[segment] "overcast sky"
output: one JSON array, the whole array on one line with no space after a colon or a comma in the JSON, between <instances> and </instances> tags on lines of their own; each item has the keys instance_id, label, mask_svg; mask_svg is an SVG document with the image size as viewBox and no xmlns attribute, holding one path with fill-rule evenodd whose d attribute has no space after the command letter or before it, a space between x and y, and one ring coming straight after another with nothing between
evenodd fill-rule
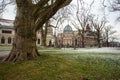
<instances>
[{"instance_id":1,"label":"overcast sky","mask_svg":"<svg viewBox=\"0 0 120 80\"><path fill-rule=\"evenodd\" d=\"M117 20L116 19L118 15L118 13L114 12L109 12L109 10L105 11L107 12L107 17L110 23L110 24L114 26L116 31L117 31L117 34L115 35L118 35L119 38L120 32L120 23L115 21ZM2 16L3 18L8 19L14 20L15 18L15 6L11 5L7 6L6 10ZM93 6L93 13L97 14L98 15L102 14L102 10L99 0L95 0L95 4ZM88 4L93 0L85 0ZM76 4L76 1L78 0L73 0L72 3L72 4Z\"/></svg>"}]
</instances>

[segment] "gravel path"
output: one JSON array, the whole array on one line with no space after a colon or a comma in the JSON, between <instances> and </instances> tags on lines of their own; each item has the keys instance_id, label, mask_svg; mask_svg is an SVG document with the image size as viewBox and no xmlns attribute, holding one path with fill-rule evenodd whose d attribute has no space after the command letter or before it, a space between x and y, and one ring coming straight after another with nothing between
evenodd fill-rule
<instances>
[{"instance_id":1,"label":"gravel path","mask_svg":"<svg viewBox=\"0 0 120 80\"><path fill-rule=\"evenodd\" d=\"M0 57L2 57L8 55L10 51L0 51Z\"/></svg>"}]
</instances>

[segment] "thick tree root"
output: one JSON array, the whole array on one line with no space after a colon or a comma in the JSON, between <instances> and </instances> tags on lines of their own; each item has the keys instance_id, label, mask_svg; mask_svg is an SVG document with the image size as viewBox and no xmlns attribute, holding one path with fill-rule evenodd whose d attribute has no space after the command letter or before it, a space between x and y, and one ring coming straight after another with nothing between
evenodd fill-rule
<instances>
[{"instance_id":1,"label":"thick tree root","mask_svg":"<svg viewBox=\"0 0 120 80\"><path fill-rule=\"evenodd\" d=\"M31 53L28 49L29 52L20 50L16 50L12 49L10 53L7 57L3 59L1 63L15 62L19 61L30 60L31 60L39 56L40 56L40 55L37 50L38 49L32 50L32 51Z\"/></svg>"}]
</instances>

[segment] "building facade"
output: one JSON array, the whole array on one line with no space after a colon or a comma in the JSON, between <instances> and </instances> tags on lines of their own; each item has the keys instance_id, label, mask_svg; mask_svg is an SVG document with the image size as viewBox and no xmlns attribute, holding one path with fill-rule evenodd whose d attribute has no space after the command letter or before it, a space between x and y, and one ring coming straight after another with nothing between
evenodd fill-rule
<instances>
[{"instance_id":1,"label":"building facade","mask_svg":"<svg viewBox=\"0 0 120 80\"><path fill-rule=\"evenodd\" d=\"M1 19L0 20L0 45L12 45L15 33L14 28L13 22L15 22L13 20ZM47 37L46 41L47 39L46 43L48 46L51 40L51 44L54 40L53 33L53 31L51 27L48 28L48 33ZM40 30L35 34L37 35L37 39L36 43L37 45L41 45L42 43L41 38L41 34Z\"/></svg>"},{"instance_id":2,"label":"building facade","mask_svg":"<svg viewBox=\"0 0 120 80\"><path fill-rule=\"evenodd\" d=\"M54 42L53 30L51 26L48 27L48 28L46 40L46 44L48 47L51 43L51 46ZM37 45L42 45L41 33L40 29L37 33L37 43L36 41Z\"/></svg>"},{"instance_id":3,"label":"building facade","mask_svg":"<svg viewBox=\"0 0 120 80\"><path fill-rule=\"evenodd\" d=\"M65 27L62 33L58 33L57 37L57 41L58 47L74 47L74 46L78 47L82 47L82 40L81 35L79 35L78 31L73 30L71 26L69 25L65 26ZM14 21L12 20L0 19L0 45L12 45L15 33L13 23ZM84 41L85 47L89 47L96 46L97 44L96 37L94 36L94 32L91 30L89 26L87 26L85 30L85 36ZM46 43L47 46L52 45L54 44L55 46L55 38L53 34L53 30L52 27L48 27L48 32L47 36ZM36 43L37 45L41 45L42 43L41 35L41 31L40 30L35 34L37 35L37 39Z\"/></svg>"},{"instance_id":4,"label":"building facade","mask_svg":"<svg viewBox=\"0 0 120 80\"><path fill-rule=\"evenodd\" d=\"M0 19L0 45L11 45L13 43L14 35L15 34L13 28L13 20L10 20Z\"/></svg>"},{"instance_id":5,"label":"building facade","mask_svg":"<svg viewBox=\"0 0 120 80\"><path fill-rule=\"evenodd\" d=\"M63 47L74 47L74 46L78 47L82 47L82 40L81 35L79 35L78 31L73 31L72 27L69 25L65 26L65 27L63 31L63 33L59 33L57 37L58 45L62 46ZM90 29L89 25L87 28L86 26L85 35L84 41L85 47L91 47L96 45L96 40L94 34L94 32L90 30Z\"/></svg>"}]
</instances>

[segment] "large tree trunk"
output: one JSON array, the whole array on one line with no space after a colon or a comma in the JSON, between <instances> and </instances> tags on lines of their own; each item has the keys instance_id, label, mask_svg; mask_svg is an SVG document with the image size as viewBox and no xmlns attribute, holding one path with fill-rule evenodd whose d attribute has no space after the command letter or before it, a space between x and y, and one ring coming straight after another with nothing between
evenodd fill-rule
<instances>
[{"instance_id":1,"label":"large tree trunk","mask_svg":"<svg viewBox=\"0 0 120 80\"><path fill-rule=\"evenodd\" d=\"M45 22L49 20L59 9L69 4L72 0L55 0L54 4L52 6L52 4L47 6L46 4L49 3L49 0L39 0L38 3L34 4L33 4L32 0L16 0L17 8L17 13L14 24L15 33L14 42L13 40L13 45L12 49L10 53L3 61L4 62L9 62L9 61L13 62L17 61L26 60L32 59L38 56L39 56L36 45L36 41L37 39L36 34L37 30L39 30Z\"/></svg>"},{"instance_id":2,"label":"large tree trunk","mask_svg":"<svg viewBox=\"0 0 120 80\"><path fill-rule=\"evenodd\" d=\"M29 5L25 4L27 5L25 6L19 6L18 4L17 13L14 24L15 34L14 38L13 45L12 49L8 57L7 57L2 61L6 62L13 61L13 62L17 61L26 60L32 59L38 56L39 55L37 50L36 43L36 38L37 40L36 35L36 31L32 29L34 29L34 25L35 23L33 19L33 16L31 16L32 10L29 9L29 7L26 7Z\"/></svg>"},{"instance_id":3,"label":"large tree trunk","mask_svg":"<svg viewBox=\"0 0 120 80\"><path fill-rule=\"evenodd\" d=\"M36 43L35 34L34 36L32 35L33 36L29 35L30 36L32 37L22 37L18 35L17 36L17 32L14 40L13 47L8 57L4 59L5 62L14 61L12 62L24 60L29 60L34 58L38 56L39 54L37 50Z\"/></svg>"}]
</instances>

